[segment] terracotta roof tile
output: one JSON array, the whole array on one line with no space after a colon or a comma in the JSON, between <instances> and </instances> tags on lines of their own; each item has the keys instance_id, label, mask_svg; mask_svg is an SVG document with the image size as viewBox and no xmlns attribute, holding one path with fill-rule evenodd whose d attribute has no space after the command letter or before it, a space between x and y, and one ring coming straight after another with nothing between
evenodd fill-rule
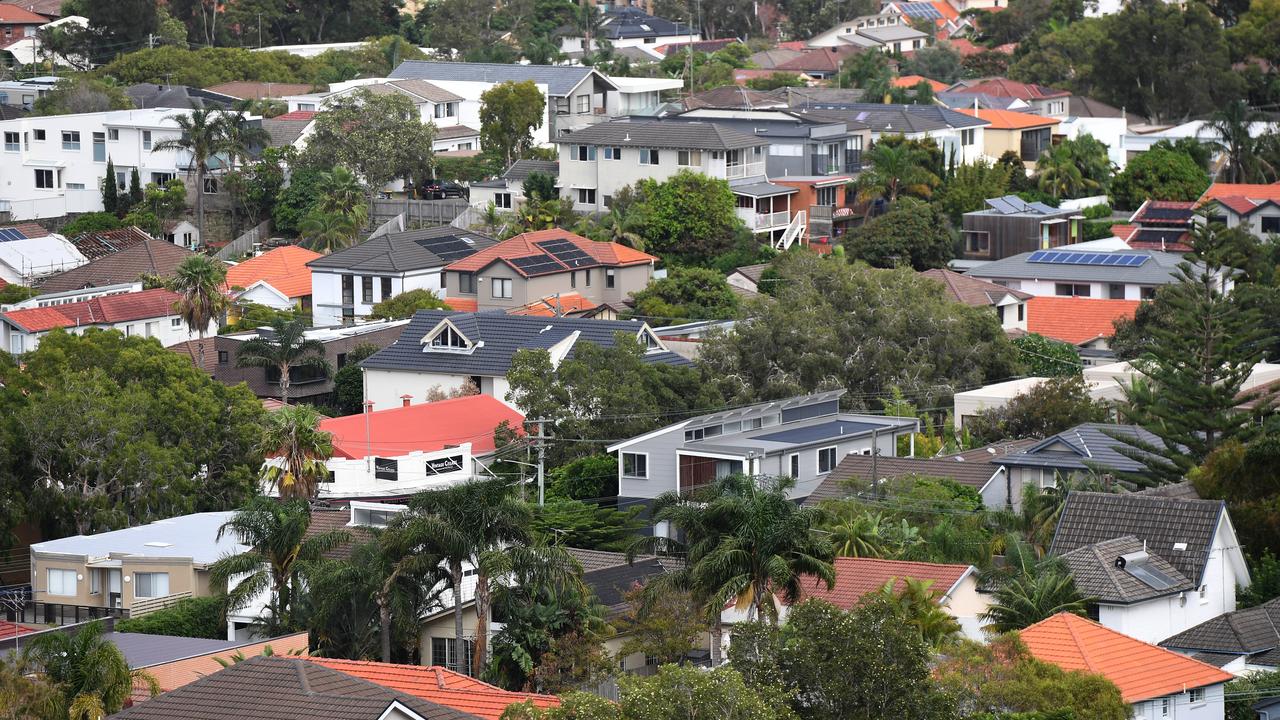
<instances>
[{"instance_id":1,"label":"terracotta roof tile","mask_svg":"<svg viewBox=\"0 0 1280 720\"><path fill-rule=\"evenodd\" d=\"M940 595L948 593L956 583L973 570L972 566L966 565L842 557L835 560L836 580L834 588L830 589L820 580L805 580L802 584L802 599L815 598L821 599L847 610L857 606L864 596L877 591L890 581L894 581L896 589L901 589L904 579L912 579L932 581L931 589Z\"/></svg>"},{"instance_id":2,"label":"terracotta roof tile","mask_svg":"<svg viewBox=\"0 0 1280 720\"><path fill-rule=\"evenodd\" d=\"M50 235L49 231L43 227L35 223L19 223L15 224L4 225L0 226L0 230L9 229L16 230L23 234L26 238L34 238L45 237Z\"/></svg>"},{"instance_id":3,"label":"terracotta roof tile","mask_svg":"<svg viewBox=\"0 0 1280 720\"><path fill-rule=\"evenodd\" d=\"M945 91L949 86L945 83L938 81L919 75L906 75L894 79L892 82L893 87L902 88L913 88L922 81L928 83L934 93ZM947 4L945 3L936 3L939 4Z\"/></svg>"},{"instance_id":4,"label":"terracotta roof tile","mask_svg":"<svg viewBox=\"0 0 1280 720\"><path fill-rule=\"evenodd\" d=\"M45 294L138 281L145 274L163 276L172 275L180 263L191 256L193 252L163 240L148 239L141 243L91 261L84 265L43 279L39 284L39 290Z\"/></svg>"},{"instance_id":5,"label":"terracotta roof tile","mask_svg":"<svg viewBox=\"0 0 1280 720\"><path fill-rule=\"evenodd\" d=\"M525 417L504 403L490 395L479 394L456 398L387 409L377 409L367 415L359 414L321 420L320 430L331 433L334 456L363 459L369 452L382 456L401 456L414 451L431 452L470 442L473 454L481 455L495 450L493 431L504 420L518 430L522 425Z\"/></svg>"},{"instance_id":6,"label":"terracotta roof tile","mask_svg":"<svg viewBox=\"0 0 1280 720\"><path fill-rule=\"evenodd\" d=\"M312 295L311 273L308 262L324 256L319 253L293 244L275 248L227 269L227 286L234 288L247 288L261 280L289 298L298 298Z\"/></svg>"},{"instance_id":7,"label":"terracotta roof tile","mask_svg":"<svg viewBox=\"0 0 1280 720\"><path fill-rule=\"evenodd\" d=\"M310 110L295 110L275 117L270 119L284 121L308 121L313 120L318 111Z\"/></svg>"},{"instance_id":8,"label":"terracotta roof tile","mask_svg":"<svg viewBox=\"0 0 1280 720\"><path fill-rule=\"evenodd\" d=\"M593 241L562 229L551 229L523 233L484 249L447 266L448 271L477 272L497 261L505 261L522 276L540 275L601 266L623 266L644 264L656 261L655 257L634 249L615 243ZM567 241L590 257L572 267L551 256L539 243L545 243L551 241ZM547 269L530 273L510 261L537 256L547 258Z\"/></svg>"},{"instance_id":9,"label":"terracotta roof tile","mask_svg":"<svg viewBox=\"0 0 1280 720\"><path fill-rule=\"evenodd\" d=\"M1028 331L1050 338L1078 345L1100 338L1115 335L1114 322L1120 319L1132 319L1141 301L1047 296L1037 296L1028 301Z\"/></svg>"},{"instance_id":10,"label":"terracotta roof tile","mask_svg":"<svg viewBox=\"0 0 1280 720\"><path fill-rule=\"evenodd\" d=\"M173 306L180 296L166 289L159 288L133 293L110 295L90 300L51 307L21 309L0 313L0 317L27 332L43 332L54 328L106 324L170 316L175 314Z\"/></svg>"},{"instance_id":11,"label":"terracotta roof tile","mask_svg":"<svg viewBox=\"0 0 1280 720\"><path fill-rule=\"evenodd\" d=\"M596 304L576 292L563 293L558 296L548 296L507 311L510 315L524 315L548 317L573 313L594 309Z\"/></svg>"},{"instance_id":12,"label":"terracotta roof tile","mask_svg":"<svg viewBox=\"0 0 1280 720\"><path fill-rule=\"evenodd\" d=\"M990 122L989 129L1004 130L1025 129L1059 124L1059 119L1035 115L1027 113L1007 110L985 109L976 110L961 108L955 108L957 112L963 113Z\"/></svg>"},{"instance_id":13,"label":"terracotta roof tile","mask_svg":"<svg viewBox=\"0 0 1280 720\"><path fill-rule=\"evenodd\" d=\"M204 88L209 91L241 99L281 98L286 96L308 94L314 89L314 85L303 83L275 83L251 81L231 81Z\"/></svg>"},{"instance_id":14,"label":"terracotta roof tile","mask_svg":"<svg viewBox=\"0 0 1280 720\"><path fill-rule=\"evenodd\" d=\"M1001 97L1009 97L1027 100L1033 100L1068 97L1072 94L1068 91L1055 89L1039 85L1019 82L1004 78L994 78L973 84L964 88L961 92L978 93Z\"/></svg>"},{"instance_id":15,"label":"terracotta roof tile","mask_svg":"<svg viewBox=\"0 0 1280 720\"><path fill-rule=\"evenodd\" d=\"M478 301L475 299L449 297L444 299L445 304L452 309L462 312L474 312L478 310Z\"/></svg>"},{"instance_id":16,"label":"terracotta roof tile","mask_svg":"<svg viewBox=\"0 0 1280 720\"><path fill-rule=\"evenodd\" d=\"M1197 206L1204 205L1207 201L1213 200L1239 214L1249 214L1268 201L1280 204L1280 183L1268 184L1247 184L1213 183L1197 201Z\"/></svg>"},{"instance_id":17,"label":"terracotta roof tile","mask_svg":"<svg viewBox=\"0 0 1280 720\"><path fill-rule=\"evenodd\" d=\"M391 689L488 720L498 720L508 706L528 700L540 708L559 707L560 699L556 696L511 692L439 666L419 666L325 658L310 658L311 662Z\"/></svg>"},{"instance_id":18,"label":"terracotta roof tile","mask_svg":"<svg viewBox=\"0 0 1280 720\"><path fill-rule=\"evenodd\" d=\"M1116 224L1111 226L1110 231L1114 236L1122 240L1127 240L1138 231L1139 226L1132 224Z\"/></svg>"},{"instance_id":19,"label":"terracotta roof tile","mask_svg":"<svg viewBox=\"0 0 1280 720\"><path fill-rule=\"evenodd\" d=\"M1210 665L1132 638L1081 617L1067 613L1060 613L1027 628L1020 633L1022 641L1036 659L1054 664L1065 670L1086 671L1102 675L1113 682L1120 690L1125 701L1129 704L1233 680L1234 676Z\"/></svg>"},{"instance_id":20,"label":"terracotta roof tile","mask_svg":"<svg viewBox=\"0 0 1280 720\"><path fill-rule=\"evenodd\" d=\"M14 4L6 3L0 3L0 24L11 25L42 25L48 22L47 18L41 15L36 14Z\"/></svg>"}]
</instances>

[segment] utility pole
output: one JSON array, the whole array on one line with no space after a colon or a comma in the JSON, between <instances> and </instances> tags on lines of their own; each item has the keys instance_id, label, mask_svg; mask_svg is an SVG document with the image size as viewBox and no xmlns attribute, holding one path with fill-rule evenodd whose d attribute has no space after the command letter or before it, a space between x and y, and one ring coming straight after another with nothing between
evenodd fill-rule
<instances>
[{"instance_id":1,"label":"utility pole","mask_svg":"<svg viewBox=\"0 0 1280 720\"><path fill-rule=\"evenodd\" d=\"M876 486L876 493L878 497L883 497L883 490L881 480L878 474L878 458L879 454L878 441L878 432L879 428L877 425L872 432L872 447L871 451L872 457L872 473L873 481Z\"/></svg>"},{"instance_id":2,"label":"utility pole","mask_svg":"<svg viewBox=\"0 0 1280 720\"><path fill-rule=\"evenodd\" d=\"M537 445L538 456L537 465L538 499L539 508L545 505L545 441L548 437L545 433L545 423L549 421L542 419L533 421L537 424L538 434L535 438Z\"/></svg>"}]
</instances>

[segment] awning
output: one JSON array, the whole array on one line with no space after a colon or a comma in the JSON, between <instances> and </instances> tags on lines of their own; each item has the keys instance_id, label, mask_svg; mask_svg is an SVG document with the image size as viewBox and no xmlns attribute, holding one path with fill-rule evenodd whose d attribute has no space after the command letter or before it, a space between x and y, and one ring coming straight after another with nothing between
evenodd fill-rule
<instances>
[{"instance_id":1,"label":"awning","mask_svg":"<svg viewBox=\"0 0 1280 720\"><path fill-rule=\"evenodd\" d=\"M756 183L731 187L732 192L735 194L753 197L762 197L793 194L799 192L796 188L787 186L779 185L767 182Z\"/></svg>"}]
</instances>

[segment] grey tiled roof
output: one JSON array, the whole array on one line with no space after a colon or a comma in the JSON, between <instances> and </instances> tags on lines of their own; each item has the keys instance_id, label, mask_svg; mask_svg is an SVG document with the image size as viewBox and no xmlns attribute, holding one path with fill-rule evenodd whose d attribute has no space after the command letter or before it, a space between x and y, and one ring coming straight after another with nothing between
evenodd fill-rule
<instances>
[{"instance_id":1,"label":"grey tiled roof","mask_svg":"<svg viewBox=\"0 0 1280 720\"><path fill-rule=\"evenodd\" d=\"M565 96L594 71L590 68L577 66L520 65L516 64L448 62L439 62L410 60L402 62L389 76L396 79L418 79L446 81L501 82L510 81L519 82L528 80L547 85L549 94L556 96ZM600 76L606 83L607 78Z\"/></svg>"},{"instance_id":2,"label":"grey tiled roof","mask_svg":"<svg viewBox=\"0 0 1280 720\"><path fill-rule=\"evenodd\" d=\"M559 161L553 161L522 159L514 162L501 177L510 180L518 180L522 181L528 178L533 172L548 174L558 178L559 170Z\"/></svg>"},{"instance_id":3,"label":"grey tiled roof","mask_svg":"<svg viewBox=\"0 0 1280 720\"><path fill-rule=\"evenodd\" d=\"M1146 584L1125 570L1116 566L1116 559L1122 555L1144 551L1145 545L1133 534L1078 548L1062 556L1081 595L1104 603L1121 604L1130 604L1193 589L1197 586L1181 574L1165 559L1154 553L1149 553L1150 565L1172 579L1174 584L1169 587L1158 589Z\"/></svg>"},{"instance_id":4,"label":"grey tiled roof","mask_svg":"<svg viewBox=\"0 0 1280 720\"><path fill-rule=\"evenodd\" d=\"M1032 253L1023 253L980 265L968 272L975 277L1009 279L1070 280L1086 282L1142 284L1147 285L1162 285L1174 282L1177 265L1185 259L1181 254L1161 252L1152 250L1127 249L1118 252L1125 254L1149 255L1150 259L1139 266L1126 267L1069 263L1063 264L1033 263L1028 260ZM1057 250L1072 251L1069 246Z\"/></svg>"},{"instance_id":5,"label":"grey tiled roof","mask_svg":"<svg viewBox=\"0 0 1280 720\"><path fill-rule=\"evenodd\" d=\"M457 102L464 101L463 97L424 80L418 79L405 79L389 82L388 84L433 102Z\"/></svg>"},{"instance_id":6,"label":"grey tiled roof","mask_svg":"<svg viewBox=\"0 0 1280 720\"><path fill-rule=\"evenodd\" d=\"M262 127L270 139L270 147L282 147L289 146L297 141L305 130L313 121L309 120L295 120L263 119Z\"/></svg>"},{"instance_id":7,"label":"grey tiled roof","mask_svg":"<svg viewBox=\"0 0 1280 720\"><path fill-rule=\"evenodd\" d=\"M1018 98L996 96L982 93L972 93L960 91L944 91L935 94L936 99L949 108L972 110L976 101L980 109L988 109L1007 110L1015 103L1019 102Z\"/></svg>"},{"instance_id":8,"label":"grey tiled roof","mask_svg":"<svg viewBox=\"0 0 1280 720\"><path fill-rule=\"evenodd\" d=\"M1043 440L1021 452L1008 454L996 461L1001 465L1050 468L1069 470L1144 473L1148 470L1146 465L1118 451L1124 449L1141 452L1113 436L1129 437L1157 447L1163 447L1163 441L1146 429L1138 426L1101 423L1085 423Z\"/></svg>"},{"instance_id":9,"label":"grey tiled roof","mask_svg":"<svg viewBox=\"0 0 1280 720\"><path fill-rule=\"evenodd\" d=\"M1188 481L1156 486L1137 491L1135 494L1162 497L1197 500L1201 498L1192 483Z\"/></svg>"},{"instance_id":10,"label":"grey tiled roof","mask_svg":"<svg viewBox=\"0 0 1280 720\"><path fill-rule=\"evenodd\" d=\"M912 458L880 457L874 458L855 454L851 454L844 457L804 502L805 505L815 505L824 500L845 498L849 494L845 488L845 483L854 478L870 480L873 470L881 478L901 478L913 475L946 478L975 489L981 489L999 469L989 459L973 461L960 461L953 457L931 458Z\"/></svg>"},{"instance_id":11,"label":"grey tiled roof","mask_svg":"<svg viewBox=\"0 0 1280 720\"><path fill-rule=\"evenodd\" d=\"M644 585L650 578L665 574L667 569L660 560L654 558L638 559L632 564L623 564L584 573L583 582L593 590L597 598L608 610L609 617L616 617L625 613L629 607L625 595L637 587Z\"/></svg>"},{"instance_id":12,"label":"grey tiled roof","mask_svg":"<svg viewBox=\"0 0 1280 720\"><path fill-rule=\"evenodd\" d=\"M438 127L435 134L436 139L452 139L464 137L479 136L480 131L464 125Z\"/></svg>"},{"instance_id":13,"label":"grey tiled roof","mask_svg":"<svg viewBox=\"0 0 1280 720\"><path fill-rule=\"evenodd\" d=\"M989 125L987 121L937 105L885 104L824 101L796 95L790 102L791 109L807 109L812 116L854 121L869 125L873 131L884 133L924 132L949 128L968 128Z\"/></svg>"},{"instance_id":14,"label":"grey tiled roof","mask_svg":"<svg viewBox=\"0 0 1280 720\"><path fill-rule=\"evenodd\" d=\"M1275 599L1255 607L1223 614L1168 638L1158 644L1163 647L1184 651L1193 651L1235 656L1251 654L1250 664L1280 665L1274 651L1280 647L1280 599Z\"/></svg>"},{"instance_id":15,"label":"grey tiled roof","mask_svg":"<svg viewBox=\"0 0 1280 720\"><path fill-rule=\"evenodd\" d=\"M648 14L635 7L623 6L605 15L600 28L601 35L610 40L629 38L660 37L691 34L694 30L685 24Z\"/></svg>"},{"instance_id":16,"label":"grey tiled roof","mask_svg":"<svg viewBox=\"0 0 1280 720\"><path fill-rule=\"evenodd\" d=\"M171 720L178 718L189 720L309 720L317 718L332 720L379 720L395 702L428 720L462 720L476 717L298 658L255 656L157 697L140 703L112 716L121 720Z\"/></svg>"},{"instance_id":17,"label":"grey tiled roof","mask_svg":"<svg viewBox=\"0 0 1280 720\"><path fill-rule=\"evenodd\" d=\"M1115 494L1077 491L1069 493L1063 507L1050 549L1052 555L1063 555L1084 546L1128 535L1134 536L1147 544L1148 551L1164 558L1185 577L1199 585L1224 507L1222 501L1177 499L1134 494Z\"/></svg>"},{"instance_id":18,"label":"grey tiled roof","mask_svg":"<svg viewBox=\"0 0 1280 720\"><path fill-rule=\"evenodd\" d=\"M363 361L362 368L446 373L452 375L504 376L509 369L512 357L519 349L547 349L574 333L578 333L577 343L588 342L604 347L612 346L617 332L635 335L644 326L637 322L508 315L502 312L454 313L446 310L418 311L395 343ZM472 342L484 344L468 353L443 351L424 352L421 340L446 317ZM689 362L671 351L649 353L644 358L649 362L684 366Z\"/></svg>"},{"instance_id":19,"label":"grey tiled roof","mask_svg":"<svg viewBox=\"0 0 1280 720\"><path fill-rule=\"evenodd\" d=\"M98 258L77 268L45 278L39 284L39 291L44 294L137 281L144 274L163 276L171 276L180 263L195 253L163 240L148 239L113 254Z\"/></svg>"},{"instance_id":20,"label":"grey tiled roof","mask_svg":"<svg viewBox=\"0 0 1280 720\"><path fill-rule=\"evenodd\" d=\"M494 245L496 241L485 235L446 226L384 235L312 261L307 265L312 268L347 270L363 272L402 272L444 266L465 256L442 258L432 248L439 249L440 244L452 242L456 238L469 238L473 240L472 253Z\"/></svg>"},{"instance_id":21,"label":"grey tiled roof","mask_svg":"<svg viewBox=\"0 0 1280 720\"><path fill-rule=\"evenodd\" d=\"M692 122L670 123L647 121L618 120L586 127L555 139L556 143L567 144L580 143L602 145L712 150L739 149L767 145L767 141L750 134L709 122Z\"/></svg>"}]
</instances>

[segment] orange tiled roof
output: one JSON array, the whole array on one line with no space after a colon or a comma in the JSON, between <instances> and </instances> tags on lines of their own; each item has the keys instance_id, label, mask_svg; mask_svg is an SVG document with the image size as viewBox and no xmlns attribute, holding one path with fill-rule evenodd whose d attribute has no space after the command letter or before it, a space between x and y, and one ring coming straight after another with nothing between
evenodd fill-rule
<instances>
[{"instance_id":1,"label":"orange tiled roof","mask_svg":"<svg viewBox=\"0 0 1280 720\"><path fill-rule=\"evenodd\" d=\"M877 592L889 581L895 581L895 589L901 589L906 578L932 581L930 589L941 595L950 591L953 586L972 569L968 565L886 560L870 558L850 558L842 557L835 560L836 582L832 589L828 589L825 583L819 580L805 580L802 585L801 599L816 598L824 600L844 609L852 609L869 593Z\"/></svg>"},{"instance_id":2,"label":"orange tiled roof","mask_svg":"<svg viewBox=\"0 0 1280 720\"><path fill-rule=\"evenodd\" d=\"M36 14L14 4L6 3L0 3L0 24L7 25L42 25L48 22L47 18Z\"/></svg>"},{"instance_id":3,"label":"orange tiled roof","mask_svg":"<svg viewBox=\"0 0 1280 720\"><path fill-rule=\"evenodd\" d=\"M938 81L919 75L907 75L896 78L892 81L892 86L900 88L913 88L922 81L927 82L935 93L945 91L949 86L945 83Z\"/></svg>"},{"instance_id":4,"label":"orange tiled roof","mask_svg":"<svg viewBox=\"0 0 1280 720\"><path fill-rule=\"evenodd\" d=\"M1111 226L1110 231L1114 236L1122 240L1127 240L1138 231L1139 226L1131 224L1115 224Z\"/></svg>"},{"instance_id":5,"label":"orange tiled roof","mask_svg":"<svg viewBox=\"0 0 1280 720\"><path fill-rule=\"evenodd\" d=\"M507 706L528 700L540 708L559 707L560 699L554 696L508 691L456 672L437 666L420 666L324 658L310 658L310 662L392 689L489 720L498 720Z\"/></svg>"},{"instance_id":6,"label":"orange tiled roof","mask_svg":"<svg viewBox=\"0 0 1280 720\"><path fill-rule=\"evenodd\" d=\"M1165 696L1232 680L1234 676L1216 667L1132 638L1081 617L1067 613L1060 613L1020 631L1021 639L1033 656L1042 661L1054 664L1065 670L1079 670L1099 674L1112 681L1120 690L1126 703L1131 703Z\"/></svg>"},{"instance_id":7,"label":"orange tiled roof","mask_svg":"<svg viewBox=\"0 0 1280 720\"><path fill-rule=\"evenodd\" d=\"M106 324L171 316L176 314L173 307L179 296L170 290L158 288L137 292L105 296L84 301L49 307L21 309L0 313L1 318L29 333L43 332L54 328Z\"/></svg>"},{"instance_id":8,"label":"orange tiled roof","mask_svg":"<svg viewBox=\"0 0 1280 720\"><path fill-rule=\"evenodd\" d=\"M309 648L307 631L255 643L153 666L147 667L145 671L154 677L164 692L176 689L221 670L223 666L215 658L228 659L238 653L247 658L262 654L266 646L270 645L275 655L288 655L294 653L306 654ZM136 703L151 697L144 682L136 681L132 693Z\"/></svg>"},{"instance_id":9,"label":"orange tiled roof","mask_svg":"<svg viewBox=\"0 0 1280 720\"><path fill-rule=\"evenodd\" d=\"M990 122L989 129L1003 130L1026 129L1059 124L1058 119L1009 110L983 109L978 110L957 108L957 111Z\"/></svg>"},{"instance_id":10,"label":"orange tiled roof","mask_svg":"<svg viewBox=\"0 0 1280 720\"><path fill-rule=\"evenodd\" d=\"M529 273L513 264L512 260L542 255L549 258L551 272L567 272L571 270L602 266L623 266L644 264L656 261L656 257L616 243L593 241L559 228L523 233L473 254L446 267L449 271L476 272L497 261L505 261L521 275L528 277ZM570 242L590 257L590 262L572 267L553 258L536 243L558 240ZM535 274L547 274L542 271Z\"/></svg>"},{"instance_id":11,"label":"orange tiled roof","mask_svg":"<svg viewBox=\"0 0 1280 720\"><path fill-rule=\"evenodd\" d=\"M474 312L478 310L478 301L474 299L449 297L444 299L444 303L454 310L462 312Z\"/></svg>"},{"instance_id":12,"label":"orange tiled roof","mask_svg":"<svg viewBox=\"0 0 1280 720\"><path fill-rule=\"evenodd\" d=\"M1100 299L1072 297L1038 296L1028 301L1028 331L1050 338L1078 345L1103 337L1109 337L1114 334L1114 322L1122 318L1132 319L1140 302L1136 300Z\"/></svg>"},{"instance_id":13,"label":"orange tiled roof","mask_svg":"<svg viewBox=\"0 0 1280 720\"><path fill-rule=\"evenodd\" d=\"M227 287L247 288L259 281L264 281L290 299L312 295L311 272L306 263L324 256L322 254L299 246L289 245L275 248L227 269Z\"/></svg>"},{"instance_id":14,"label":"orange tiled roof","mask_svg":"<svg viewBox=\"0 0 1280 720\"><path fill-rule=\"evenodd\" d=\"M1268 184L1247 184L1213 183L1199 199L1197 205L1203 205L1211 199L1229 208L1238 214L1248 214L1267 201L1280 203L1280 183Z\"/></svg>"},{"instance_id":15,"label":"orange tiled roof","mask_svg":"<svg viewBox=\"0 0 1280 720\"><path fill-rule=\"evenodd\" d=\"M313 120L318 111L296 110L271 118L273 120L291 120L300 121L307 120Z\"/></svg>"},{"instance_id":16,"label":"orange tiled roof","mask_svg":"<svg viewBox=\"0 0 1280 720\"><path fill-rule=\"evenodd\" d=\"M508 310L509 315L518 315L552 317L556 316L558 308L560 315L594 309L597 305L580 294L575 292L553 296L548 296L522 306Z\"/></svg>"}]
</instances>

